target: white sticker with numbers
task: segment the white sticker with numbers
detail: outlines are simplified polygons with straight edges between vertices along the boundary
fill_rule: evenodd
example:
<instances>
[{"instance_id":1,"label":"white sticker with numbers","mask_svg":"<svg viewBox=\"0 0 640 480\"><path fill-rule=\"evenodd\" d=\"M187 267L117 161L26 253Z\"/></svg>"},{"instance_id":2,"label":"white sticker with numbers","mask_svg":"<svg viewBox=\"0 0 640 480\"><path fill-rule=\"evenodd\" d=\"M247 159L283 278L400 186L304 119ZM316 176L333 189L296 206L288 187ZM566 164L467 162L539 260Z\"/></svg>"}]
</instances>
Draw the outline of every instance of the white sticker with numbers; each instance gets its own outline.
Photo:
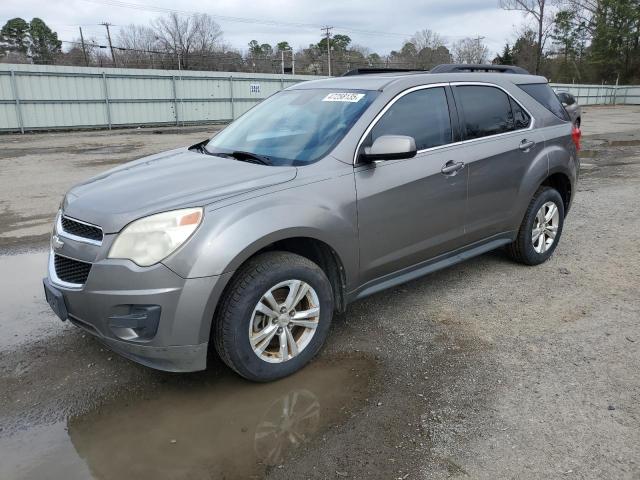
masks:
<instances>
[{"instance_id":1,"label":"white sticker with numbers","mask_svg":"<svg viewBox=\"0 0 640 480\"><path fill-rule=\"evenodd\" d=\"M366 94L360 93L355 93L343 92L341 93L331 93L326 96L322 101L329 102L346 102L355 103L361 100Z\"/></svg>"}]
</instances>

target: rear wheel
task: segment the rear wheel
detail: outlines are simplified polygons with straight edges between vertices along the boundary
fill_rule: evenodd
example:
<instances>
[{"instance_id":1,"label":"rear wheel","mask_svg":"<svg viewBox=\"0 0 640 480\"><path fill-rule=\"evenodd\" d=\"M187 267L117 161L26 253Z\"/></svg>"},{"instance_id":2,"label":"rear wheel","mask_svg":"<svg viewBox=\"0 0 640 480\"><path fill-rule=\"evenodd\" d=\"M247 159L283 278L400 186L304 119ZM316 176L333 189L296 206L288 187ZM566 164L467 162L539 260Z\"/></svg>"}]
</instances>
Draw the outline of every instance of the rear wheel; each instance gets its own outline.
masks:
<instances>
[{"instance_id":1,"label":"rear wheel","mask_svg":"<svg viewBox=\"0 0 640 480\"><path fill-rule=\"evenodd\" d=\"M253 258L237 272L220 305L216 320L216 327L214 332L216 349L224 362L242 376L252 381L269 381L289 375L301 368L316 355L326 339L333 314L333 296L330 282L320 267L304 257L286 252L269 252Z\"/></svg>"},{"instance_id":2,"label":"rear wheel","mask_svg":"<svg viewBox=\"0 0 640 480\"><path fill-rule=\"evenodd\" d=\"M515 260L526 265L537 265L547 260L553 253L559 241L562 231L564 219L564 202L558 191L550 187L543 186L535 194L528 207L516 238L507 248L507 253Z\"/></svg>"}]
</instances>

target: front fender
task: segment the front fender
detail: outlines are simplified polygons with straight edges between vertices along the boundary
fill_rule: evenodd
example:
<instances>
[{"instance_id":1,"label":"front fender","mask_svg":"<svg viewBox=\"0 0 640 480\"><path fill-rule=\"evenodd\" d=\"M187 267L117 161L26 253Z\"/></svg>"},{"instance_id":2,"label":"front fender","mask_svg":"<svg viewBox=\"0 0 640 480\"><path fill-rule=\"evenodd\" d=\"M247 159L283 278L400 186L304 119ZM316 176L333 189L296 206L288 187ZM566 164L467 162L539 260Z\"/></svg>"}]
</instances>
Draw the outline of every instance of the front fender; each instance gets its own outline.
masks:
<instances>
[{"instance_id":1,"label":"front fender","mask_svg":"<svg viewBox=\"0 0 640 480\"><path fill-rule=\"evenodd\" d=\"M357 242L357 228L355 194L352 174L255 197L221 208L206 209L202 225L185 246L164 262L168 267L185 278L212 276L235 271L241 264L261 249L276 241L297 237L307 237L322 241L332 247L342 261L348 286L354 281L358 265Z\"/></svg>"}]
</instances>

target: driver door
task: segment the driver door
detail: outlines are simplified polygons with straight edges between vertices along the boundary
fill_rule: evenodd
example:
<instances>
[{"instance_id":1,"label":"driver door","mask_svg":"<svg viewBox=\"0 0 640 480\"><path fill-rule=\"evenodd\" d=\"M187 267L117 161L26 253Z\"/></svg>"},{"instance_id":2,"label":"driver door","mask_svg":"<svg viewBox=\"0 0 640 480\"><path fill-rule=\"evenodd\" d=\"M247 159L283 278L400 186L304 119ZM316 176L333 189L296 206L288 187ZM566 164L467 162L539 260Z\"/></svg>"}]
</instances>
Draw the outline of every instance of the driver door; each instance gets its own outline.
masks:
<instances>
[{"instance_id":1,"label":"driver door","mask_svg":"<svg viewBox=\"0 0 640 480\"><path fill-rule=\"evenodd\" d=\"M433 87L425 86L402 94L391 103L367 136L361 148L368 146L381 135L408 135L415 139L418 152L415 157L401 160L391 160L357 165L355 170L360 248L360 264L361 284L378 280L387 275L405 269L409 270L414 265L460 247L464 245L464 223L467 193L467 170L458 155L459 148L451 143L457 139L457 116L448 87L437 86ZM453 164L461 166L458 170L442 169Z\"/></svg>"}]
</instances>

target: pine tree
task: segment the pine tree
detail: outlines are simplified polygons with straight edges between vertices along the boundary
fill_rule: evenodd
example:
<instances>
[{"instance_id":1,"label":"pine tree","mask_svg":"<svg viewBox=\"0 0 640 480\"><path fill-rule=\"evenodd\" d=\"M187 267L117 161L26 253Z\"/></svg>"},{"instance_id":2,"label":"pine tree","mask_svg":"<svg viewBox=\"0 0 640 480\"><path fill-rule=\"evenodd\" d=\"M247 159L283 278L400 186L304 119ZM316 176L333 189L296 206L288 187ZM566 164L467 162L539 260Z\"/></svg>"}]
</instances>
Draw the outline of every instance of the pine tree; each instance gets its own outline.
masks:
<instances>
[{"instance_id":1,"label":"pine tree","mask_svg":"<svg viewBox=\"0 0 640 480\"><path fill-rule=\"evenodd\" d=\"M30 43L29 38L29 25L23 18L14 18L7 21L0 31L0 35L1 49L7 52L27 55Z\"/></svg>"},{"instance_id":2,"label":"pine tree","mask_svg":"<svg viewBox=\"0 0 640 480\"><path fill-rule=\"evenodd\" d=\"M34 63L52 63L56 55L61 52L61 42L58 40L57 33L53 32L40 18L33 18L29 25L30 51Z\"/></svg>"}]
</instances>

